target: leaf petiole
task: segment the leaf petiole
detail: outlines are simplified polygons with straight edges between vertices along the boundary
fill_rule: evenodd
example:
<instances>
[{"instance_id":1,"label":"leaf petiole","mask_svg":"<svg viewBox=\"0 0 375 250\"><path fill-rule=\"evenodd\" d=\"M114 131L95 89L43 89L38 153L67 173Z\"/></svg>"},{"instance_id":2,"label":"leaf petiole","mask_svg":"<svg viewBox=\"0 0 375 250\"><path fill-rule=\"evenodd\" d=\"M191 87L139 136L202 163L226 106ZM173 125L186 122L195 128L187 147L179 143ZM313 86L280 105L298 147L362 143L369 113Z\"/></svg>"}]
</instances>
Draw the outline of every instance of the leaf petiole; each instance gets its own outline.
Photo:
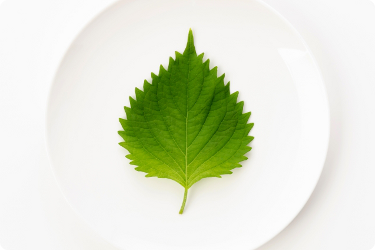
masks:
<instances>
[{"instance_id":1,"label":"leaf petiole","mask_svg":"<svg viewBox=\"0 0 375 250\"><path fill-rule=\"evenodd\" d=\"M187 198L188 188L185 188L184 196L182 205L181 206L181 210L180 208L179 214L182 214L184 210Z\"/></svg>"}]
</instances>

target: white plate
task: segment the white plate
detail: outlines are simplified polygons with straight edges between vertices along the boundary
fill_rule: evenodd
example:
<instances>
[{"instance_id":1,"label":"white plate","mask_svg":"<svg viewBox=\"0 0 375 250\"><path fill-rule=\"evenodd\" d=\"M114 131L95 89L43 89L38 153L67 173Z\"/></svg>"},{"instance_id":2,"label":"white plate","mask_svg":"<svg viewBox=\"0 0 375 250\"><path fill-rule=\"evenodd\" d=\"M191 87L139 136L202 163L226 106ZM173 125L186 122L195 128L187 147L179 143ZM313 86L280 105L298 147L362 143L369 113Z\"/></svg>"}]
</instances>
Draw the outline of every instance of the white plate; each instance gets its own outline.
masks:
<instances>
[{"instance_id":1,"label":"white plate","mask_svg":"<svg viewBox=\"0 0 375 250\"><path fill-rule=\"evenodd\" d=\"M51 89L47 118L47 140L50 158L58 182L65 197L78 214L102 236L114 245L122 249L174 249L253 249L263 244L282 230L297 214L306 202L315 186L322 169L328 143L329 124L327 103L323 84L314 61L305 43L289 23L269 7L257 1L225 0L182 1L164 0L152 1L139 0L135 1L121 1L107 9L92 21L75 40L66 54L59 68ZM231 91L240 91L239 99L245 101L245 111L252 111L251 122L256 123L251 133L256 138L251 144L253 149L243 167L220 179L216 178L204 179L191 187L184 215L178 214L184 190L179 184L167 179L145 178L143 173L137 172L125 157L126 152L118 144L121 140L117 133L121 128L117 118L125 116L123 106L128 106L128 96L134 96L135 87L141 88L145 78L150 80L150 72L157 72L160 64L167 65L169 56L173 56L175 50L183 52L190 26L194 31L197 53L205 52L205 57L211 59L211 66L219 66L219 73L226 73L226 81L231 81Z\"/></svg>"}]
</instances>

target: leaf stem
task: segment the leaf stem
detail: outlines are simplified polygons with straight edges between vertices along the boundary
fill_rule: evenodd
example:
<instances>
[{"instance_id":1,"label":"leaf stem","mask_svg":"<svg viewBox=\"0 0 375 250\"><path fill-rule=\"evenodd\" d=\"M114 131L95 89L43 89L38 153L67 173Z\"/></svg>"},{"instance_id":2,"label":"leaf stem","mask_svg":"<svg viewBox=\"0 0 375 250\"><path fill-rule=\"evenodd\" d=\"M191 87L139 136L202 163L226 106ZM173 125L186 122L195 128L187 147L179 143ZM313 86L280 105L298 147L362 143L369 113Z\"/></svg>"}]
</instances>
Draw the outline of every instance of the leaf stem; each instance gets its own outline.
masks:
<instances>
[{"instance_id":1,"label":"leaf stem","mask_svg":"<svg viewBox=\"0 0 375 250\"><path fill-rule=\"evenodd\" d=\"M179 214L182 214L184 210L187 198L188 190L188 188L185 188L184 196L182 205L181 206L181 210L180 208Z\"/></svg>"}]
</instances>

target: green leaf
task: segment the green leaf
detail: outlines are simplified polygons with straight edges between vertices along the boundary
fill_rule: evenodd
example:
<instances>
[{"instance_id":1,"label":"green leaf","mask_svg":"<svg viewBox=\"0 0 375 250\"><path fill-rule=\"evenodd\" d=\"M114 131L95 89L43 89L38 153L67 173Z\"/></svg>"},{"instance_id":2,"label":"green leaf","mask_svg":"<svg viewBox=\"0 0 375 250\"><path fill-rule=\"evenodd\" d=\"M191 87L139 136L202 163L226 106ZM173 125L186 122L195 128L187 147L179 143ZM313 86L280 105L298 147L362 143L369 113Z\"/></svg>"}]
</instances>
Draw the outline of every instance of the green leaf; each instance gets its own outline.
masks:
<instances>
[{"instance_id":1,"label":"green leaf","mask_svg":"<svg viewBox=\"0 0 375 250\"><path fill-rule=\"evenodd\" d=\"M248 136L253 124L247 124L251 113L243 113L243 102L237 102L238 92L230 94L230 83L224 84L224 74L217 78L217 67L210 69L209 60L203 61L203 54L197 55L194 44L193 33L190 29L187 45L183 54L176 52L176 59L170 58L167 70L161 64L159 74L151 74L152 82L144 81L143 91L137 88L135 90L136 99L130 98L130 107L125 107L126 119L119 119L124 131L118 132L125 142L118 143L130 152L126 157L131 160L131 165L136 165L136 170L147 173L146 177L168 178L177 182L185 188L183 203L180 210L181 215L185 206L188 190L193 184L204 178L211 177L220 177L224 174L232 174L231 170L242 166L238 163L248 158L243 155L252 149L248 145L254 137Z\"/></svg>"}]
</instances>

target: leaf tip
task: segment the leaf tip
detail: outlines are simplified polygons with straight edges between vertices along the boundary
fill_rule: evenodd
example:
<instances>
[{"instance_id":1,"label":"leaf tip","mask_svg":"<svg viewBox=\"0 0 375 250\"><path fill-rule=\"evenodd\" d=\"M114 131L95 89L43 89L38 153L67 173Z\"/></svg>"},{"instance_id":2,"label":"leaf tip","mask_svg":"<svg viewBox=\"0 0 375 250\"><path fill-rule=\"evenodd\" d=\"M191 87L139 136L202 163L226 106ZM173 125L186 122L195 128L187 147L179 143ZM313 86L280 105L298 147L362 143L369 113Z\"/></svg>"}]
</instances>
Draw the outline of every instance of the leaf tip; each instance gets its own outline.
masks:
<instances>
[{"instance_id":1,"label":"leaf tip","mask_svg":"<svg viewBox=\"0 0 375 250\"><path fill-rule=\"evenodd\" d=\"M196 54L194 43L194 38L193 33L191 28L190 27L188 37L188 41L185 49L184 54L193 54L197 55Z\"/></svg>"},{"instance_id":2,"label":"leaf tip","mask_svg":"<svg viewBox=\"0 0 375 250\"><path fill-rule=\"evenodd\" d=\"M191 28L189 28L188 38L188 42L190 42L194 43L194 39L193 32Z\"/></svg>"}]
</instances>

